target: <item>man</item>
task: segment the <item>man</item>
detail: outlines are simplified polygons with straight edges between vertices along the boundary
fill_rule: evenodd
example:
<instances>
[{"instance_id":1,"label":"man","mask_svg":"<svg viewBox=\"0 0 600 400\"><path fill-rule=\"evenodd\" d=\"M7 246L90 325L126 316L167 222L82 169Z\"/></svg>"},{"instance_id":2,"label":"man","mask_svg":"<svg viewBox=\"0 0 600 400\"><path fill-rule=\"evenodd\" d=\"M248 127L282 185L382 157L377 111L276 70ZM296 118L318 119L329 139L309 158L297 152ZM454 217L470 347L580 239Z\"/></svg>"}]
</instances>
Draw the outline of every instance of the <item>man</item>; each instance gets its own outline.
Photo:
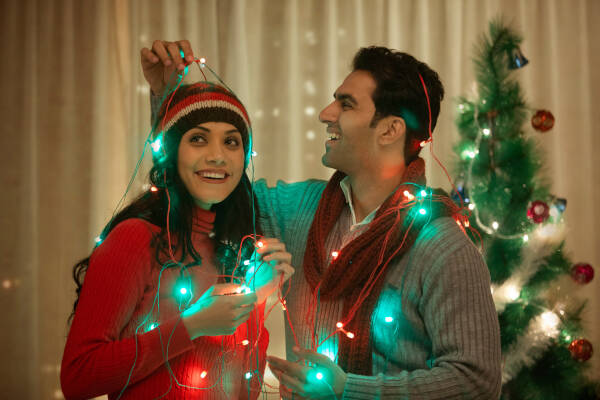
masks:
<instances>
[{"instance_id":1,"label":"man","mask_svg":"<svg viewBox=\"0 0 600 400\"><path fill-rule=\"evenodd\" d=\"M323 164L337 170L329 182L312 180L290 184L280 182L271 189L261 180L255 185L264 233L283 239L292 255L292 264L296 267L286 305L290 323L286 324L287 360L269 357L270 367L280 381L280 391L283 398L410 399L493 399L500 395L500 345L498 321L491 296L489 275L482 257L451 216L454 211L445 197L424 186L424 163L418 156L421 143L428 140L437 120L444 89L436 73L409 55L378 46L360 49L354 59L352 71L334 93L334 100L319 115L328 133ZM193 56L188 41L173 43L155 42L153 49L142 50L142 64L164 72L160 64L181 69L180 47L187 59ZM156 94L164 88L148 79ZM156 72L154 82L161 81Z\"/></svg>"}]
</instances>

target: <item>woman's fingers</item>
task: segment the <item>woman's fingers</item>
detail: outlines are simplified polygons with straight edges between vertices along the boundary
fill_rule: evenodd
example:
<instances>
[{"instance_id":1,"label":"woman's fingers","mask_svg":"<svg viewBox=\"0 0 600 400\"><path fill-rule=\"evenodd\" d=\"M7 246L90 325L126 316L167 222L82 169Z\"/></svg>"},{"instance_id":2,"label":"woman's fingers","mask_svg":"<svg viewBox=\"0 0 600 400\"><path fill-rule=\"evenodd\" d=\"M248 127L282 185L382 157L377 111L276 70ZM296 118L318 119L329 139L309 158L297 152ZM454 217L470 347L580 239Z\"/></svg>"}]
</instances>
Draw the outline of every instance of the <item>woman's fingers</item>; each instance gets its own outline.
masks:
<instances>
[{"instance_id":1,"label":"woman's fingers","mask_svg":"<svg viewBox=\"0 0 600 400\"><path fill-rule=\"evenodd\" d=\"M216 295L223 295L235 293L238 288L239 288L239 284L233 283L220 283L213 285L213 294Z\"/></svg>"}]
</instances>

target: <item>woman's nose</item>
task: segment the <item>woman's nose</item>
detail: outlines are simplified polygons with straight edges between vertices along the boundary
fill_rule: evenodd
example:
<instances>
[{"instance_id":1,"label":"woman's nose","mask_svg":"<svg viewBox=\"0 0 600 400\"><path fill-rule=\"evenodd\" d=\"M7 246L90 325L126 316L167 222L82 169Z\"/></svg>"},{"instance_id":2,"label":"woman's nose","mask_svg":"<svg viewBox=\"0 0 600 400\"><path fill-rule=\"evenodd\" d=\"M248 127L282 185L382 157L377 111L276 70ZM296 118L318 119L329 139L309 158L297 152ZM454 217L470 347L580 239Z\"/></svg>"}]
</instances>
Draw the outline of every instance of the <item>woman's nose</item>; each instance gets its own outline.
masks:
<instances>
[{"instance_id":1,"label":"woman's nose","mask_svg":"<svg viewBox=\"0 0 600 400\"><path fill-rule=\"evenodd\" d=\"M224 151L221 145L217 143L216 143L209 145L209 151L207 157L207 162L211 164L220 165L225 163Z\"/></svg>"}]
</instances>

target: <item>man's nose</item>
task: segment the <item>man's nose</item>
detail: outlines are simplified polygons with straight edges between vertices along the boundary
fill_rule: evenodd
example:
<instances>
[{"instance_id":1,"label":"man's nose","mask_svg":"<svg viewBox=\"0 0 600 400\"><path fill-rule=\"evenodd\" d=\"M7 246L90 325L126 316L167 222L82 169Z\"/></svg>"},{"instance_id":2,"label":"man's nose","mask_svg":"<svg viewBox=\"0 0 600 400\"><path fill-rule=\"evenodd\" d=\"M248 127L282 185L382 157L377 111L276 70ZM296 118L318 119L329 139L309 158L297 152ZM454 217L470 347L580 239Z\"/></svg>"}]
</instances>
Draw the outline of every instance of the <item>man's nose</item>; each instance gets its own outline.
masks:
<instances>
[{"instance_id":1,"label":"man's nose","mask_svg":"<svg viewBox=\"0 0 600 400\"><path fill-rule=\"evenodd\" d=\"M336 105L335 101L325 107L319 114L319 118L320 122L325 123L332 123L337 121L337 116Z\"/></svg>"}]
</instances>

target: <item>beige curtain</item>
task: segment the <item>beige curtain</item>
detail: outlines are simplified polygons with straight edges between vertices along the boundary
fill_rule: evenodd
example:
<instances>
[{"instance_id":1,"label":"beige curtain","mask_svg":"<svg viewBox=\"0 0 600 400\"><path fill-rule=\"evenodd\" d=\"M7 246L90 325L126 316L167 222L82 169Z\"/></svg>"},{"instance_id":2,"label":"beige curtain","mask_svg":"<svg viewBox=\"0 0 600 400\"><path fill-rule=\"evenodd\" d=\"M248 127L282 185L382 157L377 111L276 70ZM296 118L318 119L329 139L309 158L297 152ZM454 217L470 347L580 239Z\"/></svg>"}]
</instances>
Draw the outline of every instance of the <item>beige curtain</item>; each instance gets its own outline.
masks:
<instances>
[{"instance_id":1,"label":"beige curtain","mask_svg":"<svg viewBox=\"0 0 600 400\"><path fill-rule=\"evenodd\" d=\"M600 212L594 207L600 203L600 140L598 135L600 99L600 25L600 2L593 0L411 0L176 0L3 0L0 5L3 58L0 63L2 126L1 143L1 234L0 306L3 322L0 337L0 397L15 399L60 399L59 368L74 291L71 275L72 264L89 253L94 240L121 196L137 160L149 128L148 91L139 68L139 49L157 39L189 38L195 48L248 105L254 125L257 175L270 181L328 177L332 173L319 163L324 144L324 129L316 117L348 71L351 58L360 45L381 44L412 53L439 71L447 92L436 134L436 154L449 167L452 161L452 145L458 136L453 124L455 108L452 98L471 91L474 77L470 59L474 41L487 28L488 20L501 14L514 21L525 37L522 50L531 63L519 73L531 108L550 108L557 120L555 128L543 136L532 131L546 155L546 174L553 184L553 192L569 201L566 216L569 228L567 247L574 261L590 261L600 272ZM600 278L578 291L579 298L590 300L584 317L590 341L600 350ZM271 322L272 353L283 352L280 314ZM428 175L432 185L450 187L440 168L428 161ZM592 362L600 367L598 354Z\"/></svg>"}]
</instances>

